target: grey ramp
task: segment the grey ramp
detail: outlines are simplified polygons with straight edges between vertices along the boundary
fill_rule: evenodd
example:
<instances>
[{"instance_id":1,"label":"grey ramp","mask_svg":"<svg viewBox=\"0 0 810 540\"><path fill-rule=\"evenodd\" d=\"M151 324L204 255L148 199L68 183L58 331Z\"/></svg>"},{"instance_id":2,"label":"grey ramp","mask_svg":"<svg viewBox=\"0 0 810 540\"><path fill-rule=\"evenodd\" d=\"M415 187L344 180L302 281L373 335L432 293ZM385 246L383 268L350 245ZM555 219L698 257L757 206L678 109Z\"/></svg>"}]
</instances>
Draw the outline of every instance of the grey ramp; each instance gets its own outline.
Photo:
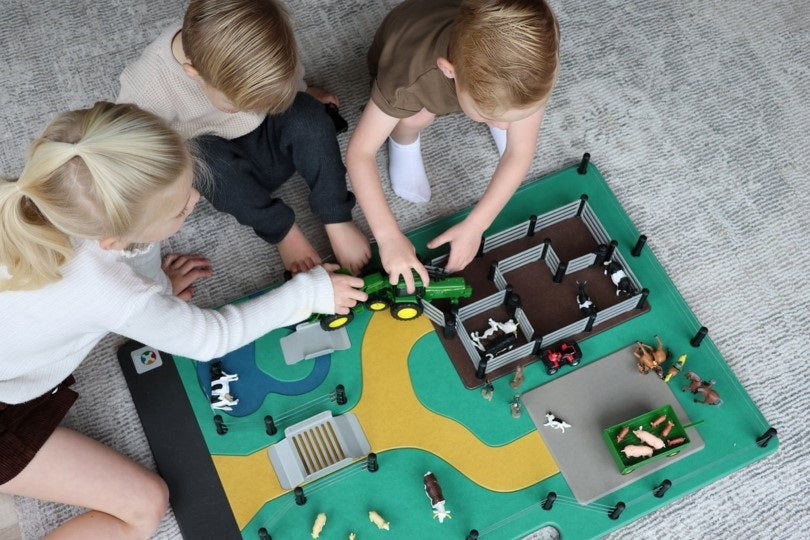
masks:
<instances>
[{"instance_id":1,"label":"grey ramp","mask_svg":"<svg viewBox=\"0 0 810 540\"><path fill-rule=\"evenodd\" d=\"M305 322L297 325L295 331L279 340L285 362L288 366L301 361L318 357L322 355L329 354L337 350L344 350L350 348L351 344L345 327L330 331L323 330L318 322L313 323Z\"/></svg>"},{"instance_id":2,"label":"grey ramp","mask_svg":"<svg viewBox=\"0 0 810 540\"><path fill-rule=\"evenodd\" d=\"M578 502L586 504L644 477L704 448L705 444L696 428L686 428L691 443L678 454L639 468L626 475L621 475L602 436L602 431L606 428L667 404L671 405L683 426L691 422L669 386L653 374L641 375L636 369L631 345L523 394L522 399L525 406ZM548 411L573 426L562 431L544 425Z\"/></svg>"}]
</instances>

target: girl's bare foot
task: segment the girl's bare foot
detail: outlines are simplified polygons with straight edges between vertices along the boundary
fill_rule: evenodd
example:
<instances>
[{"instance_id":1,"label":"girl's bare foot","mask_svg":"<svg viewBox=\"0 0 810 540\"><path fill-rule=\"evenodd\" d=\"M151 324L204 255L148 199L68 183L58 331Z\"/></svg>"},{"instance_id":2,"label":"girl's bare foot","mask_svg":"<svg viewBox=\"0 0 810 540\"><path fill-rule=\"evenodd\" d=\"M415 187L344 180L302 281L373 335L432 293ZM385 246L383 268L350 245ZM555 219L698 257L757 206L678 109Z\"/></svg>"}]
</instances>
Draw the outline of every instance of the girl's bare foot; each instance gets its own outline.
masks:
<instances>
[{"instance_id":1,"label":"girl's bare foot","mask_svg":"<svg viewBox=\"0 0 810 540\"><path fill-rule=\"evenodd\" d=\"M323 262L320 257L296 223L294 224L287 234L277 245L278 250L285 268L294 274L307 271Z\"/></svg>"},{"instance_id":2,"label":"girl's bare foot","mask_svg":"<svg viewBox=\"0 0 810 540\"><path fill-rule=\"evenodd\" d=\"M328 224L325 227L333 251L337 260L341 267L348 269L354 275L358 275L369 260L371 255L370 245L368 239L357 227L351 220L347 222Z\"/></svg>"}]
</instances>

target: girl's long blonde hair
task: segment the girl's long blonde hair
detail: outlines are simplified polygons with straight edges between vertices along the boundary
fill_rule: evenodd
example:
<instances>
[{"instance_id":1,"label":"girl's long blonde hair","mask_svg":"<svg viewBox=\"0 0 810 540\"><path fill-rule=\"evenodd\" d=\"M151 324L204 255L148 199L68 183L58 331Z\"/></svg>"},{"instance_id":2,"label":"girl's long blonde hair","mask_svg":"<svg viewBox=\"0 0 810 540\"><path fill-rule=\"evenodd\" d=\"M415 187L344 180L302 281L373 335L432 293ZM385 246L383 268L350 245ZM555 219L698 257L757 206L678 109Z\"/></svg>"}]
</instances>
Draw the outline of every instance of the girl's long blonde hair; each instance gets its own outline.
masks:
<instances>
[{"instance_id":1,"label":"girl's long blonde hair","mask_svg":"<svg viewBox=\"0 0 810 540\"><path fill-rule=\"evenodd\" d=\"M61 279L60 269L73 255L70 237L96 239L107 236L124 237L136 233L147 225L148 207L162 190L172 185L191 164L189 153L181 137L157 117L132 105L101 102L89 109L67 112L58 116L32 144L27 162L18 180L0 180L0 263L11 277L0 280L0 291L34 289Z\"/></svg>"}]
</instances>

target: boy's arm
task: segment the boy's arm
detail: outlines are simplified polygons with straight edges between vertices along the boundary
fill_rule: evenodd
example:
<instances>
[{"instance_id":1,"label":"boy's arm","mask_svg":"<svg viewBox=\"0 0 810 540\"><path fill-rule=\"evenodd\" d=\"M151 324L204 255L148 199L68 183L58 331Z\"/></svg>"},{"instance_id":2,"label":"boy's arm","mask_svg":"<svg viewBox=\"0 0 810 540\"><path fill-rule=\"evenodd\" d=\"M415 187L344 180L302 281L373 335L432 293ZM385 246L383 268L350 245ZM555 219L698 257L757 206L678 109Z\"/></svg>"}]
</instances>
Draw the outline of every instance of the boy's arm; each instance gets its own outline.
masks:
<instances>
[{"instance_id":1,"label":"boy's arm","mask_svg":"<svg viewBox=\"0 0 810 540\"><path fill-rule=\"evenodd\" d=\"M379 254L383 267L388 274L391 284L397 284L400 275L404 278L408 291L413 292L415 288L411 268L417 272L426 285L429 281L428 273L416 256L414 246L400 230L395 218L387 203L377 168L376 153L400 120L386 114L370 99L349 142L346 159L348 175L356 198L366 217L372 232L378 244Z\"/></svg>"},{"instance_id":2,"label":"boy's arm","mask_svg":"<svg viewBox=\"0 0 810 540\"><path fill-rule=\"evenodd\" d=\"M449 272L459 271L468 265L473 259L478 250L483 233L492 223L523 181L534 156L537 138L544 113L544 107L532 115L524 119L510 124L507 133L507 145L504 153L484 194L478 203L464 220L430 241L426 246L433 249L450 242L450 254L446 267Z\"/></svg>"}]
</instances>

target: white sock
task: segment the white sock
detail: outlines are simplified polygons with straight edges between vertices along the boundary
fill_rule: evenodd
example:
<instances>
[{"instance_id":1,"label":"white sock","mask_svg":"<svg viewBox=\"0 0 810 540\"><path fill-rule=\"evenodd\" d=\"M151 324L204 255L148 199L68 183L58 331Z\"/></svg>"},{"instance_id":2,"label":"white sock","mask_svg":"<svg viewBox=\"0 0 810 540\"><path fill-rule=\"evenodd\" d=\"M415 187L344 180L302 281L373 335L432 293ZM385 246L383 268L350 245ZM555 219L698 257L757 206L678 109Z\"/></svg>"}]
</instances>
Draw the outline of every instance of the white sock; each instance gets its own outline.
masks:
<instances>
[{"instance_id":1,"label":"white sock","mask_svg":"<svg viewBox=\"0 0 810 540\"><path fill-rule=\"evenodd\" d=\"M493 126L489 126L490 131L494 140L500 156L503 156L506 147L507 141L507 131Z\"/></svg>"},{"instance_id":2,"label":"white sock","mask_svg":"<svg viewBox=\"0 0 810 540\"><path fill-rule=\"evenodd\" d=\"M420 138L410 144L405 145L397 143L390 136L388 140L389 154L389 174L394 192L403 199L416 203L424 203L429 201L431 196L429 181L426 174L421 154Z\"/></svg>"}]
</instances>

